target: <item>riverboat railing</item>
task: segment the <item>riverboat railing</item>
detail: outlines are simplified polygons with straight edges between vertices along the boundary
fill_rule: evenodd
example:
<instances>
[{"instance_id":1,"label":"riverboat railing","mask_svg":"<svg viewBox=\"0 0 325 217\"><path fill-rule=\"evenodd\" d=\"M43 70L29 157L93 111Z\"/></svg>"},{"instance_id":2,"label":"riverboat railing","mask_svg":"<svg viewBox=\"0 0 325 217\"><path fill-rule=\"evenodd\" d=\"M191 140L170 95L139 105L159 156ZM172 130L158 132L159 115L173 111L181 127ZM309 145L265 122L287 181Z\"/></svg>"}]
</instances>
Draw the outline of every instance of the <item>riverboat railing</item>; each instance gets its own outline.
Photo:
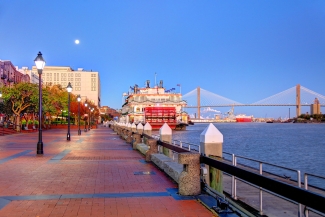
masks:
<instances>
[{"instance_id":1,"label":"riverboat railing","mask_svg":"<svg viewBox=\"0 0 325 217\"><path fill-rule=\"evenodd\" d=\"M297 195L300 195L301 192L295 192L295 195L292 197L288 197L288 194L282 194L282 192L274 191L261 187L260 182L257 183L248 181L245 179L238 177L232 173L222 170L225 173L231 176L231 191L230 195L234 200L238 200L237 193L237 179L258 189L259 189L259 211L261 215L263 212L263 191L290 202L298 206L298 217L304 216L308 217L309 211L322 216L325 216L324 211L320 212L315 209L305 205L304 210L302 208L302 204L295 201L299 201ZM292 180L291 177L284 177L296 183L297 188L302 190L301 174L300 170L298 170L267 162L251 158L233 154L234 153L223 152L223 154L230 155L232 159L222 158L231 162L231 165L237 168L241 168L239 166L246 168L255 169L248 165L242 164L238 164L237 161L239 159L243 159L258 163L259 165L258 170L258 174L264 177L262 172L272 175L276 177L281 177L280 175L272 173L263 169L263 165L266 165L281 169L290 171L296 173L296 180ZM201 153L200 146L196 144L185 142L178 140L173 140L171 145L175 147L179 147L186 150ZM319 178L325 180L325 177L309 173L304 173L304 184L305 190L308 190L308 176ZM160 136L158 135L151 136L159 141ZM173 151L173 160L175 160L176 148ZM165 145L158 142L159 146ZM273 181L277 182L277 180L272 179ZM321 199L325 201L324 197ZM212 167L213 165L208 164ZM292 186L294 185L286 184Z\"/></svg>"}]
</instances>

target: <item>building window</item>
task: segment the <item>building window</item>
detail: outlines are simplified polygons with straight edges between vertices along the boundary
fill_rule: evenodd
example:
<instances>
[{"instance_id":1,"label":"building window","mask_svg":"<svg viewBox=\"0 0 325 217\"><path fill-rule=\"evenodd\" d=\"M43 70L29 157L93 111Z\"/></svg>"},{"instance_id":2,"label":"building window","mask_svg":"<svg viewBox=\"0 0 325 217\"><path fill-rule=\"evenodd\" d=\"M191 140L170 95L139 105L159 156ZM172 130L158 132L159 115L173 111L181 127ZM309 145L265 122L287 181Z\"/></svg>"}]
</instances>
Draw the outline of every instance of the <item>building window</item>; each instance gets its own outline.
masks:
<instances>
[{"instance_id":1,"label":"building window","mask_svg":"<svg viewBox=\"0 0 325 217\"><path fill-rule=\"evenodd\" d=\"M91 77L96 77L96 74L91 74Z\"/></svg>"}]
</instances>

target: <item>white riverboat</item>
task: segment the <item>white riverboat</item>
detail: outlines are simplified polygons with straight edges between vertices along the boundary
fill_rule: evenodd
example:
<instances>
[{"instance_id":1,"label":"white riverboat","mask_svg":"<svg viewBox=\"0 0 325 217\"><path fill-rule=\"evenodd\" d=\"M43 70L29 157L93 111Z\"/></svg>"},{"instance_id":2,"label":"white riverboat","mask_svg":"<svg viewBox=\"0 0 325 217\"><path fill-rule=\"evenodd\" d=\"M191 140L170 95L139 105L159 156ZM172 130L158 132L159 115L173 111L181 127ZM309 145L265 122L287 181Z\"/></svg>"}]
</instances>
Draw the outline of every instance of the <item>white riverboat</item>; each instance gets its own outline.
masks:
<instances>
[{"instance_id":1,"label":"white riverboat","mask_svg":"<svg viewBox=\"0 0 325 217\"><path fill-rule=\"evenodd\" d=\"M122 107L120 122L129 123L133 123L137 124L140 123L144 124L148 122L152 127L153 131L159 129L165 122L174 130L185 130L188 124L189 118L187 113L183 111L183 107L187 105L186 101L182 100L182 95L179 93L175 93L175 87L167 91L163 86L163 81L160 81L159 85L150 88L150 82L151 81L147 80L146 87L141 88L136 85L130 88L131 92L122 94L125 98L125 102Z\"/></svg>"}]
</instances>

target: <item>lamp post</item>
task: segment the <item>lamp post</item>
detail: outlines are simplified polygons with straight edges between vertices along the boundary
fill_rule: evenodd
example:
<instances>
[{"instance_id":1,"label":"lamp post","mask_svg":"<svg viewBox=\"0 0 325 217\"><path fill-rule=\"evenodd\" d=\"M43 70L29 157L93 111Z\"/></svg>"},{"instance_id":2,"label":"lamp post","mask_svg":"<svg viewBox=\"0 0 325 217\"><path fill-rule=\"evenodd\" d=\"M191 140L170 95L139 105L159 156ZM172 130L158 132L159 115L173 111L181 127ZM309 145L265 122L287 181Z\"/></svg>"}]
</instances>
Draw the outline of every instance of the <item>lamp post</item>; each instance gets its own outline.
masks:
<instances>
[{"instance_id":1,"label":"lamp post","mask_svg":"<svg viewBox=\"0 0 325 217\"><path fill-rule=\"evenodd\" d=\"M67 88L66 88L68 92L68 130L67 137L67 141L70 141L70 92L72 91L72 87L70 82L69 81Z\"/></svg>"},{"instance_id":2,"label":"lamp post","mask_svg":"<svg viewBox=\"0 0 325 217\"><path fill-rule=\"evenodd\" d=\"M43 150L42 133L42 90L41 77L43 69L45 65L45 61L42 56L42 54L40 51L34 61L39 75L39 116L39 136L37 146L37 154L43 154Z\"/></svg>"},{"instance_id":3,"label":"lamp post","mask_svg":"<svg viewBox=\"0 0 325 217\"><path fill-rule=\"evenodd\" d=\"M63 115L63 110L61 110L61 123L62 125Z\"/></svg>"},{"instance_id":4,"label":"lamp post","mask_svg":"<svg viewBox=\"0 0 325 217\"><path fill-rule=\"evenodd\" d=\"M87 132L86 121L85 122L85 126L84 131ZM87 101L86 99L85 106L87 109L88 104L87 105ZM86 111L85 112L86 114ZM85 110L86 110L86 109L85 109Z\"/></svg>"},{"instance_id":5,"label":"lamp post","mask_svg":"<svg viewBox=\"0 0 325 217\"><path fill-rule=\"evenodd\" d=\"M94 123L94 115L93 111L94 113L94 108L92 108L91 113L92 111L91 115L92 113L92 123Z\"/></svg>"},{"instance_id":6,"label":"lamp post","mask_svg":"<svg viewBox=\"0 0 325 217\"><path fill-rule=\"evenodd\" d=\"M81 135L80 124L80 103L81 99L80 95L77 96L78 106L78 135Z\"/></svg>"},{"instance_id":7,"label":"lamp post","mask_svg":"<svg viewBox=\"0 0 325 217\"><path fill-rule=\"evenodd\" d=\"M88 120L89 118L88 125L88 129L90 132L90 121L91 121L90 117L91 107L89 107L89 115Z\"/></svg>"}]
</instances>

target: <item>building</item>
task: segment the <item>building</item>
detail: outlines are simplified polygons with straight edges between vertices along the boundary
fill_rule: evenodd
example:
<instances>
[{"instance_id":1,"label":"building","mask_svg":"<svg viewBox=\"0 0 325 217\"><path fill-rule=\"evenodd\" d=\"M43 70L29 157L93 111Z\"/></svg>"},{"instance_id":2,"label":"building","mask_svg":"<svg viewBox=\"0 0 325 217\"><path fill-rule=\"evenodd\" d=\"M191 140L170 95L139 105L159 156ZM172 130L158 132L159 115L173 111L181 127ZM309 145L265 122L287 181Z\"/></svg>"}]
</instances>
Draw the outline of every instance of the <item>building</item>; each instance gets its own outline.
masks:
<instances>
[{"instance_id":1,"label":"building","mask_svg":"<svg viewBox=\"0 0 325 217\"><path fill-rule=\"evenodd\" d=\"M18 71L16 67L8 60L0 60L0 79L1 77L0 83L0 87L4 86L8 86L10 87L12 85L23 82L30 82L30 78L29 75L24 74Z\"/></svg>"},{"instance_id":2,"label":"building","mask_svg":"<svg viewBox=\"0 0 325 217\"><path fill-rule=\"evenodd\" d=\"M45 66L43 70L42 79L44 84L49 86L56 85L60 85L63 87L67 87L68 83L70 82L73 88L72 93L76 95L80 94L82 101L88 100L95 104L96 106L100 107L101 103L101 90L99 72L93 71L86 71L79 67L78 70L74 70L70 67L50 66ZM36 65L32 67L32 73L37 73Z\"/></svg>"},{"instance_id":3,"label":"building","mask_svg":"<svg viewBox=\"0 0 325 217\"><path fill-rule=\"evenodd\" d=\"M318 98L315 98L314 102L315 103L311 104L310 111L311 115L317 114L321 114L320 102L319 102Z\"/></svg>"},{"instance_id":4,"label":"building","mask_svg":"<svg viewBox=\"0 0 325 217\"><path fill-rule=\"evenodd\" d=\"M37 84L39 84L39 76L37 72L35 73L36 72L31 72L33 71L27 68L29 67L23 67L20 69L19 70L18 66L16 66L16 70L25 75L28 75L30 78L30 83ZM41 82L43 85L43 78Z\"/></svg>"},{"instance_id":5,"label":"building","mask_svg":"<svg viewBox=\"0 0 325 217\"><path fill-rule=\"evenodd\" d=\"M112 117L119 117L120 115L120 113L116 111L117 110L111 108L107 106L103 106L101 107L100 107L99 111L101 115L108 115Z\"/></svg>"}]
</instances>

